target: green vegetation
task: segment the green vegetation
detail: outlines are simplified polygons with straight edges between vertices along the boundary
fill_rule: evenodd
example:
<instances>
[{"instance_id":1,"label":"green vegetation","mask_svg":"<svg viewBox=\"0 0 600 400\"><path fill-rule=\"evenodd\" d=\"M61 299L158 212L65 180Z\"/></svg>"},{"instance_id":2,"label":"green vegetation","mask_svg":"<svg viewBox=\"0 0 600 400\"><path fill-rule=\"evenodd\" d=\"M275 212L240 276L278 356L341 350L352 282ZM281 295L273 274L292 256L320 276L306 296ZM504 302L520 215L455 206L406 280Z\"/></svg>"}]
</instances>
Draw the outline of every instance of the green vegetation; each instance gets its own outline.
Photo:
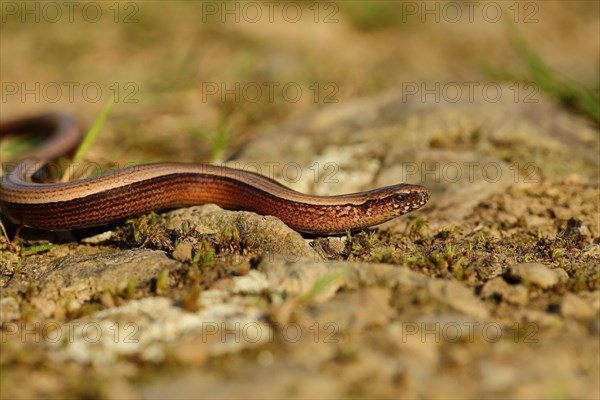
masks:
<instances>
[{"instance_id":1,"label":"green vegetation","mask_svg":"<svg viewBox=\"0 0 600 400\"><path fill-rule=\"evenodd\" d=\"M23 256L25 256L42 253L47 251L57 246L54 244L41 244L39 245L34 245L26 247L22 247L20 254Z\"/></svg>"},{"instance_id":2,"label":"green vegetation","mask_svg":"<svg viewBox=\"0 0 600 400\"><path fill-rule=\"evenodd\" d=\"M370 255L374 247L375 241L376 239L375 232L369 232L361 231L352 236L349 232L347 233L345 251L345 256L348 257L351 255L357 257L366 256Z\"/></svg>"},{"instance_id":3,"label":"green vegetation","mask_svg":"<svg viewBox=\"0 0 600 400\"><path fill-rule=\"evenodd\" d=\"M486 74L494 78L533 83L541 90L556 100L565 107L586 116L596 123L600 125L600 81L588 87L565 76L552 68L526 41L513 24L507 23L507 30L510 41L514 47L520 60L525 68L526 74L522 76L512 72L499 69L485 64L482 68Z\"/></svg>"},{"instance_id":4,"label":"green vegetation","mask_svg":"<svg viewBox=\"0 0 600 400\"><path fill-rule=\"evenodd\" d=\"M215 248L211 244L206 241L202 241L194 250L194 254L192 260L192 264L204 267L210 266L214 261Z\"/></svg>"},{"instance_id":5,"label":"green vegetation","mask_svg":"<svg viewBox=\"0 0 600 400\"><path fill-rule=\"evenodd\" d=\"M76 152L74 156L72 161L75 163L80 162L84 156L88 153L91 148L96 140L107 117L114 103L114 98L111 96L104 106L101 112L96 119L88 131L85 135Z\"/></svg>"},{"instance_id":6,"label":"green vegetation","mask_svg":"<svg viewBox=\"0 0 600 400\"><path fill-rule=\"evenodd\" d=\"M169 275L169 271L168 269L164 269L156 279L155 291L157 294L161 294L165 291L168 286Z\"/></svg>"},{"instance_id":7,"label":"green vegetation","mask_svg":"<svg viewBox=\"0 0 600 400\"><path fill-rule=\"evenodd\" d=\"M76 169L66 168L61 179L61 182L66 182L71 178L80 176L79 170L80 172L84 169L80 164L81 160L85 157L94 144L114 103L114 98L111 96L104 106L101 112L85 135L82 141L79 145L71 162Z\"/></svg>"},{"instance_id":8,"label":"green vegetation","mask_svg":"<svg viewBox=\"0 0 600 400\"><path fill-rule=\"evenodd\" d=\"M312 288L302 297L302 301L310 302L317 296L339 280L345 277L348 273L348 269L343 269L338 271L326 275L317 280Z\"/></svg>"},{"instance_id":9,"label":"green vegetation","mask_svg":"<svg viewBox=\"0 0 600 400\"><path fill-rule=\"evenodd\" d=\"M136 218L128 219L125 224L117 228L112 239L117 245L125 247L147 247L155 249L168 250L172 250L173 246L172 241L164 227L158 225L158 216L154 211Z\"/></svg>"}]
</instances>

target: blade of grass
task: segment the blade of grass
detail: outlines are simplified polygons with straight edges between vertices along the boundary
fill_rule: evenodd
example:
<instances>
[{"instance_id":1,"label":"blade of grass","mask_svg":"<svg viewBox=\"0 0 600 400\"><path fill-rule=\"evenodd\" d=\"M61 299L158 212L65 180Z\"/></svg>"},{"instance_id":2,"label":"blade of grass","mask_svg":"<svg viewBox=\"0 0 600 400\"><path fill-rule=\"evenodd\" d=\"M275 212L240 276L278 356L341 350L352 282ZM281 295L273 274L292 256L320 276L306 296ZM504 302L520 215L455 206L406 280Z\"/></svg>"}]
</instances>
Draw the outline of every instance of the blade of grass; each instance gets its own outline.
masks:
<instances>
[{"instance_id":1,"label":"blade of grass","mask_svg":"<svg viewBox=\"0 0 600 400\"><path fill-rule=\"evenodd\" d=\"M218 125L214 135L211 150L211 156L213 160L217 160L221 158L225 152L231 138L230 131L228 128L228 123L227 118L222 118Z\"/></svg>"},{"instance_id":2,"label":"blade of grass","mask_svg":"<svg viewBox=\"0 0 600 400\"><path fill-rule=\"evenodd\" d=\"M114 99L112 96L106 103L98 117L96 119L91 127L85 135L84 138L78 147L76 152L72 160L72 165L78 165L80 161L89 151L95 142L108 115L114 103ZM67 169L60 182L66 182L68 179L69 173L68 175L69 169Z\"/></svg>"},{"instance_id":3,"label":"blade of grass","mask_svg":"<svg viewBox=\"0 0 600 400\"><path fill-rule=\"evenodd\" d=\"M347 276L349 272L347 268L345 268L340 270L326 275L317 280L312 288L305 294L301 298L302 302L303 301L309 302L314 300L316 296L320 294L329 288L333 284L337 282L338 280Z\"/></svg>"},{"instance_id":4,"label":"blade of grass","mask_svg":"<svg viewBox=\"0 0 600 400\"><path fill-rule=\"evenodd\" d=\"M40 245L36 245L27 247L22 249L20 254L24 256L38 254L49 250L57 246L56 244L44 244Z\"/></svg>"},{"instance_id":5,"label":"blade of grass","mask_svg":"<svg viewBox=\"0 0 600 400\"><path fill-rule=\"evenodd\" d=\"M540 55L533 50L519 33L513 24L507 23L509 37L516 49L518 54L528 70L532 80L544 91L558 100L569 108L573 108L585 112L597 122L600 122L600 103L580 84L562 75L555 71L546 63L542 59Z\"/></svg>"},{"instance_id":6,"label":"blade of grass","mask_svg":"<svg viewBox=\"0 0 600 400\"><path fill-rule=\"evenodd\" d=\"M568 108L584 114L591 118L595 123L600 124L600 86L590 89L556 71L548 65L536 51L530 46L519 32L514 24L507 20L505 25L509 39L525 67L527 72L527 76L518 76L517 74L487 65L483 65L483 72L498 79L533 82L542 90Z\"/></svg>"},{"instance_id":7,"label":"blade of grass","mask_svg":"<svg viewBox=\"0 0 600 400\"><path fill-rule=\"evenodd\" d=\"M111 97L106 103L103 108L101 112L89 130L86 134L83 140L78 148L76 153L72 161L75 162L79 162L83 156L87 153L95 141L106 119L109 112L114 104L114 99Z\"/></svg>"}]
</instances>

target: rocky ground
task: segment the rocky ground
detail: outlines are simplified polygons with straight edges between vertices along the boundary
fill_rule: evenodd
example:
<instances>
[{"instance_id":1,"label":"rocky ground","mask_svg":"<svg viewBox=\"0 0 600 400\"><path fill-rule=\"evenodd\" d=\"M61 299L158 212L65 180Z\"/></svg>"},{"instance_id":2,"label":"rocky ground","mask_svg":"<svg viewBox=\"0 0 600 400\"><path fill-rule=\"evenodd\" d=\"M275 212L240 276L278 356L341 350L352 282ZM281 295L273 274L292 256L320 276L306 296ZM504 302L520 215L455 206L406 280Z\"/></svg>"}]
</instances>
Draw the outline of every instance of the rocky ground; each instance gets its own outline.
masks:
<instances>
[{"instance_id":1,"label":"rocky ground","mask_svg":"<svg viewBox=\"0 0 600 400\"><path fill-rule=\"evenodd\" d=\"M395 23L375 29L343 7L337 24L304 24L296 31L284 22L269 24L196 24L189 5L180 4L165 13L141 5L137 25L113 24L112 19L77 38L71 35L78 23L42 35L44 24L28 23L29 32L21 31L15 16L2 29L3 54L15 55L14 65L2 60L3 81L28 83L61 81L128 82L134 77L139 89L139 103L118 103L88 161L110 166L159 160L210 161L260 171L297 190L318 194L347 193L401 182L420 183L432 189L431 201L425 208L364 232L328 237L302 236L273 217L224 210L208 205L147 215L105 228L57 234L24 229L16 242L1 241L0 307L1 341L0 395L4 398L59 397L124 398L365 398L600 398L600 203L600 145L598 125L532 85L484 78L474 65L483 59L509 69L517 65L502 24ZM556 68L585 82L598 71L597 3L537 3L537 25L516 24ZM295 102L204 99L213 82L288 82L292 79L311 93ZM103 104L60 99L57 106L92 121ZM2 118L34 112L57 104L14 101L3 102ZM315 102L308 86L310 82L335 83L337 103ZM52 51L42 55L48 69L33 66L35 41L76 60L66 67ZM474 82L503 94L497 98L480 89L456 99L448 95L449 82L463 89ZM440 98L423 96L422 81ZM569 27L570 37L557 33L558 27ZM160 33L143 29L150 26L164 27Z\"/></svg>"}]
</instances>

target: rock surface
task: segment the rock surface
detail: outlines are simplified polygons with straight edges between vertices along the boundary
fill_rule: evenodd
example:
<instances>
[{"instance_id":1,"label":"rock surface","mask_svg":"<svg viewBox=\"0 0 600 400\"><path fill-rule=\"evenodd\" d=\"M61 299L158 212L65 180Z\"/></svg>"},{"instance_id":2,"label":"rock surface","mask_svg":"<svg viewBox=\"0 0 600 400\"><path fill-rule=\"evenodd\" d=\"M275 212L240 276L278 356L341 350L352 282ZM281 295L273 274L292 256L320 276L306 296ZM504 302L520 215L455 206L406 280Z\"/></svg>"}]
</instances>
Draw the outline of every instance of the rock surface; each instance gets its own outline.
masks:
<instances>
[{"instance_id":1,"label":"rock surface","mask_svg":"<svg viewBox=\"0 0 600 400\"><path fill-rule=\"evenodd\" d=\"M564 277L564 271L560 272L550 269L546 266L540 263L522 263L510 267L508 273L510 278L517 279L527 285L535 285L544 289L551 287L557 284L562 277Z\"/></svg>"}]
</instances>

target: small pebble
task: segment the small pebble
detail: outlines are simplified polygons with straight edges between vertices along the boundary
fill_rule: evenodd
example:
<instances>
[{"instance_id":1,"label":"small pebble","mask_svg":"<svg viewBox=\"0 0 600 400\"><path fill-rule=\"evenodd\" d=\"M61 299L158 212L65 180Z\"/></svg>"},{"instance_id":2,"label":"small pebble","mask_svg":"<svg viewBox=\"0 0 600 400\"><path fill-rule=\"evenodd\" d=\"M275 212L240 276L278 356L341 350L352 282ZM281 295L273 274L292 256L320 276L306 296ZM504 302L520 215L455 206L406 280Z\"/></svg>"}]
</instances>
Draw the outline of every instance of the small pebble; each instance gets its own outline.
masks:
<instances>
[{"instance_id":1,"label":"small pebble","mask_svg":"<svg viewBox=\"0 0 600 400\"><path fill-rule=\"evenodd\" d=\"M569 318L573 318L582 320L589 319L593 318L598 315L593 306L588 302L583 299L577 295L572 293L566 293L563 298L561 304L561 314L565 317Z\"/></svg>"},{"instance_id":2,"label":"small pebble","mask_svg":"<svg viewBox=\"0 0 600 400\"><path fill-rule=\"evenodd\" d=\"M5 323L11 321L18 320L20 317L20 313L19 306L17 300L13 297L5 297L0 300L0 323Z\"/></svg>"},{"instance_id":3,"label":"small pebble","mask_svg":"<svg viewBox=\"0 0 600 400\"><path fill-rule=\"evenodd\" d=\"M82 239L81 242L87 244L95 244L95 245L103 243L109 241L113 236L113 231L109 231L111 230L85 238Z\"/></svg>"},{"instance_id":4,"label":"small pebble","mask_svg":"<svg viewBox=\"0 0 600 400\"><path fill-rule=\"evenodd\" d=\"M193 246L191 243L187 242L180 242L175 248L172 254L173 258L179 261L185 262L186 261L191 261L192 259L192 254Z\"/></svg>"},{"instance_id":5,"label":"small pebble","mask_svg":"<svg viewBox=\"0 0 600 400\"><path fill-rule=\"evenodd\" d=\"M559 282L559 278L564 275L555 271L540 263L520 263L509 268L508 272L508 276L526 284L532 284L544 289L551 287Z\"/></svg>"},{"instance_id":6,"label":"small pebble","mask_svg":"<svg viewBox=\"0 0 600 400\"><path fill-rule=\"evenodd\" d=\"M490 298L496 296L500 297L502 300L515 305L525 305L528 301L528 290L522 285L510 285L502 277L497 277L486 282L481 291L481 296L484 298Z\"/></svg>"}]
</instances>

